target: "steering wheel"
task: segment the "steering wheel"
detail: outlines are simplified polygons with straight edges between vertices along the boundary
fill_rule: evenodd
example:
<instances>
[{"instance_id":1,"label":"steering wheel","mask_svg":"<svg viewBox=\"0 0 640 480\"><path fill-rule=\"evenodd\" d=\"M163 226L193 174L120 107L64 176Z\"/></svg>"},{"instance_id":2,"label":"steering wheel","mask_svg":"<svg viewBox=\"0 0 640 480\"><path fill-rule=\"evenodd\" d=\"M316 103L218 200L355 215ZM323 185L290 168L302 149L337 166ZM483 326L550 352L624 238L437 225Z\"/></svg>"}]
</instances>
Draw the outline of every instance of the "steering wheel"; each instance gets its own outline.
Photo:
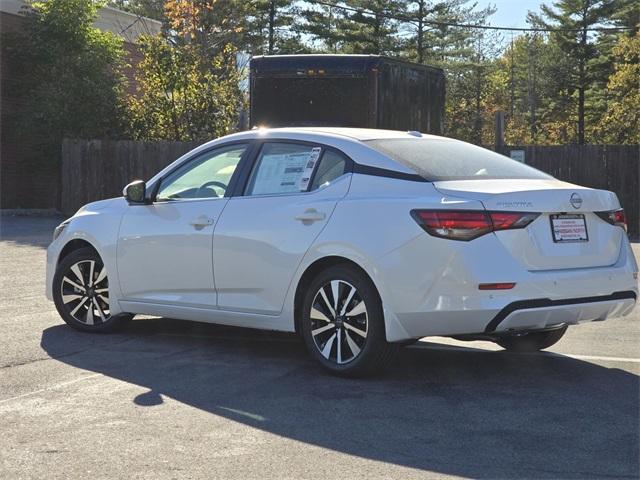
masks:
<instances>
[{"instance_id":1,"label":"steering wheel","mask_svg":"<svg viewBox=\"0 0 640 480\"><path fill-rule=\"evenodd\" d=\"M206 188L210 186L216 186L220 188L225 192L228 187L228 185L218 181L209 181L204 184L198 188L198 192L197 195L200 196L200 192L201 192ZM217 198L217 192L214 191L216 190L211 189Z\"/></svg>"}]
</instances>

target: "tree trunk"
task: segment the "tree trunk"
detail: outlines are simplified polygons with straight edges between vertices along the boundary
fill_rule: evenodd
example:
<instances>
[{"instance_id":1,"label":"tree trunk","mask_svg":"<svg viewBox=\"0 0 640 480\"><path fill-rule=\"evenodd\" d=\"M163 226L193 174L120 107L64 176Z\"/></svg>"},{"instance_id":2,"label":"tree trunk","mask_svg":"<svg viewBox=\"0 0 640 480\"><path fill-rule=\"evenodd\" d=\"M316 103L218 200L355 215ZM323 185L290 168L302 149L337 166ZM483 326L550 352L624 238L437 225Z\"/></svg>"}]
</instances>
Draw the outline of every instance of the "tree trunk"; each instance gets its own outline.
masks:
<instances>
[{"instance_id":1,"label":"tree trunk","mask_svg":"<svg viewBox=\"0 0 640 480\"><path fill-rule=\"evenodd\" d=\"M586 57L587 53L586 49L587 41L587 27L586 22L583 25L581 36L581 58L579 58L578 99L578 144L583 145L585 142L585 100L586 78Z\"/></svg>"},{"instance_id":2,"label":"tree trunk","mask_svg":"<svg viewBox=\"0 0 640 480\"><path fill-rule=\"evenodd\" d=\"M533 37L529 42L528 47L528 83L529 117L529 125L531 140L534 144L537 139L537 71L538 67L537 54L537 45L535 33Z\"/></svg>"},{"instance_id":3,"label":"tree trunk","mask_svg":"<svg viewBox=\"0 0 640 480\"><path fill-rule=\"evenodd\" d=\"M275 19L275 0L271 0L269 4L269 10L268 33L268 54L273 56L274 50L274 41Z\"/></svg>"},{"instance_id":4,"label":"tree trunk","mask_svg":"<svg viewBox=\"0 0 640 480\"><path fill-rule=\"evenodd\" d=\"M375 15L374 32L374 45L375 53L379 55L383 53L382 51L380 39L380 30L381 22L380 18L378 14Z\"/></svg>"},{"instance_id":5,"label":"tree trunk","mask_svg":"<svg viewBox=\"0 0 640 480\"><path fill-rule=\"evenodd\" d=\"M578 144L583 145L585 144L585 90L584 86L580 86L578 90Z\"/></svg>"},{"instance_id":6,"label":"tree trunk","mask_svg":"<svg viewBox=\"0 0 640 480\"><path fill-rule=\"evenodd\" d=\"M482 71L482 67L478 66L476 69L475 101L475 113L473 137L473 143L480 145L482 144L482 136L483 120L482 115L483 111L482 106L482 90L485 79Z\"/></svg>"},{"instance_id":7,"label":"tree trunk","mask_svg":"<svg viewBox=\"0 0 640 480\"><path fill-rule=\"evenodd\" d=\"M423 37L424 33L424 25L423 21L424 15L424 1L422 0L419 3L418 15L419 15L418 23L417 40L417 63L423 63L424 57Z\"/></svg>"},{"instance_id":8,"label":"tree trunk","mask_svg":"<svg viewBox=\"0 0 640 480\"><path fill-rule=\"evenodd\" d=\"M334 37L330 36L327 40L327 42L329 49L330 50L337 54L338 53L337 44ZM333 31L334 30L333 23L333 7L329 6L328 9L329 7L328 19L329 31Z\"/></svg>"}]
</instances>

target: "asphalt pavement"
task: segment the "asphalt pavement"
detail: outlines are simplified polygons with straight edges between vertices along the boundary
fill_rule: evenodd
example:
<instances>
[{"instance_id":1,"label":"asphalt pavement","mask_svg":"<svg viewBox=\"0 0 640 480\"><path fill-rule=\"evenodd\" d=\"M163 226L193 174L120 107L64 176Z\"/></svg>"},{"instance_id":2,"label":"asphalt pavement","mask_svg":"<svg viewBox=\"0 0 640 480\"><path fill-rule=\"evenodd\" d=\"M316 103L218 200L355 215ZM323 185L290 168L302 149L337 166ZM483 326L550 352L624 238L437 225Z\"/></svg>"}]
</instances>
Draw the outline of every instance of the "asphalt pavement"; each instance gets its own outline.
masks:
<instances>
[{"instance_id":1,"label":"asphalt pavement","mask_svg":"<svg viewBox=\"0 0 640 480\"><path fill-rule=\"evenodd\" d=\"M525 354L505 353L491 343L429 338L403 351L392 369L383 376L362 381L330 377L316 366L295 336L156 318L135 319L123 333L105 335L83 334L66 327L44 295L45 248L59 219L1 216L0 221L0 478L223 478L227 479L372 478L631 478L640 478L640 307L629 317L570 328L565 338L546 353ZM640 244L633 249L640 258Z\"/></svg>"}]
</instances>

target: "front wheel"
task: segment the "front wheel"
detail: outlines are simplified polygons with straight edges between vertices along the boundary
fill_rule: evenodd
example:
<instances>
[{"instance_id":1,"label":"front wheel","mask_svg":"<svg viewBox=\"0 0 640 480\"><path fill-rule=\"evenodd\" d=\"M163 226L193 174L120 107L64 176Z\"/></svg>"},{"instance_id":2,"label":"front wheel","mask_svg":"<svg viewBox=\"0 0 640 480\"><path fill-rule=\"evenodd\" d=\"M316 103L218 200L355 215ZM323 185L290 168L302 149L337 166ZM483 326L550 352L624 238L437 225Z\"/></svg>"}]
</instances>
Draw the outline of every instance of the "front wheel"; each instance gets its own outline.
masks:
<instances>
[{"instance_id":1,"label":"front wheel","mask_svg":"<svg viewBox=\"0 0 640 480\"><path fill-rule=\"evenodd\" d=\"M324 367L332 373L347 376L364 375L382 371L389 365L398 347L386 341L382 305L375 287L367 276L357 269L348 265L336 265L322 272L310 283L303 302L301 331L306 345L312 356Z\"/></svg>"},{"instance_id":2,"label":"front wheel","mask_svg":"<svg viewBox=\"0 0 640 480\"><path fill-rule=\"evenodd\" d=\"M53 295L56 308L65 322L77 330L93 332L106 332L115 330L131 319L131 315L111 315L109 301L109 281L106 268L99 255L92 248L82 248L71 253L60 262L53 279Z\"/></svg>"},{"instance_id":3,"label":"front wheel","mask_svg":"<svg viewBox=\"0 0 640 480\"><path fill-rule=\"evenodd\" d=\"M532 352L545 349L557 343L563 336L566 332L568 327L565 325L559 328L551 330L538 332L530 332L525 334L504 336L496 339L496 343L508 351L527 352Z\"/></svg>"}]
</instances>

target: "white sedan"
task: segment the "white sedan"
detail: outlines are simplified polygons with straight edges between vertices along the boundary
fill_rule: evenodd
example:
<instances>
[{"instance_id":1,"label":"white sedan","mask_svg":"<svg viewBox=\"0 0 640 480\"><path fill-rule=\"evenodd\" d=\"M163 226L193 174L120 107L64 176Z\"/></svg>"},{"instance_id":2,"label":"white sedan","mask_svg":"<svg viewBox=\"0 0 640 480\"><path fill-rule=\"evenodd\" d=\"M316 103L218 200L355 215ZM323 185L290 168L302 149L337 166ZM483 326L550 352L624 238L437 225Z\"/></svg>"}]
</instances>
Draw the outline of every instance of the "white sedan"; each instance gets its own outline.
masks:
<instances>
[{"instance_id":1,"label":"white sedan","mask_svg":"<svg viewBox=\"0 0 640 480\"><path fill-rule=\"evenodd\" d=\"M460 141L412 132L333 128L256 129L210 141L181 157L146 183L138 180L125 187L124 197L95 202L84 207L55 230L47 261L47 293L66 323L79 330L97 332L111 331L139 314L246 327L300 333L313 357L333 373L352 375L376 372L389 363L398 346L431 335L493 340L508 350L541 350L559 341L569 325L627 315L635 306L638 294L638 267L627 239L624 213L614 193L571 185L503 156Z\"/></svg>"}]
</instances>

